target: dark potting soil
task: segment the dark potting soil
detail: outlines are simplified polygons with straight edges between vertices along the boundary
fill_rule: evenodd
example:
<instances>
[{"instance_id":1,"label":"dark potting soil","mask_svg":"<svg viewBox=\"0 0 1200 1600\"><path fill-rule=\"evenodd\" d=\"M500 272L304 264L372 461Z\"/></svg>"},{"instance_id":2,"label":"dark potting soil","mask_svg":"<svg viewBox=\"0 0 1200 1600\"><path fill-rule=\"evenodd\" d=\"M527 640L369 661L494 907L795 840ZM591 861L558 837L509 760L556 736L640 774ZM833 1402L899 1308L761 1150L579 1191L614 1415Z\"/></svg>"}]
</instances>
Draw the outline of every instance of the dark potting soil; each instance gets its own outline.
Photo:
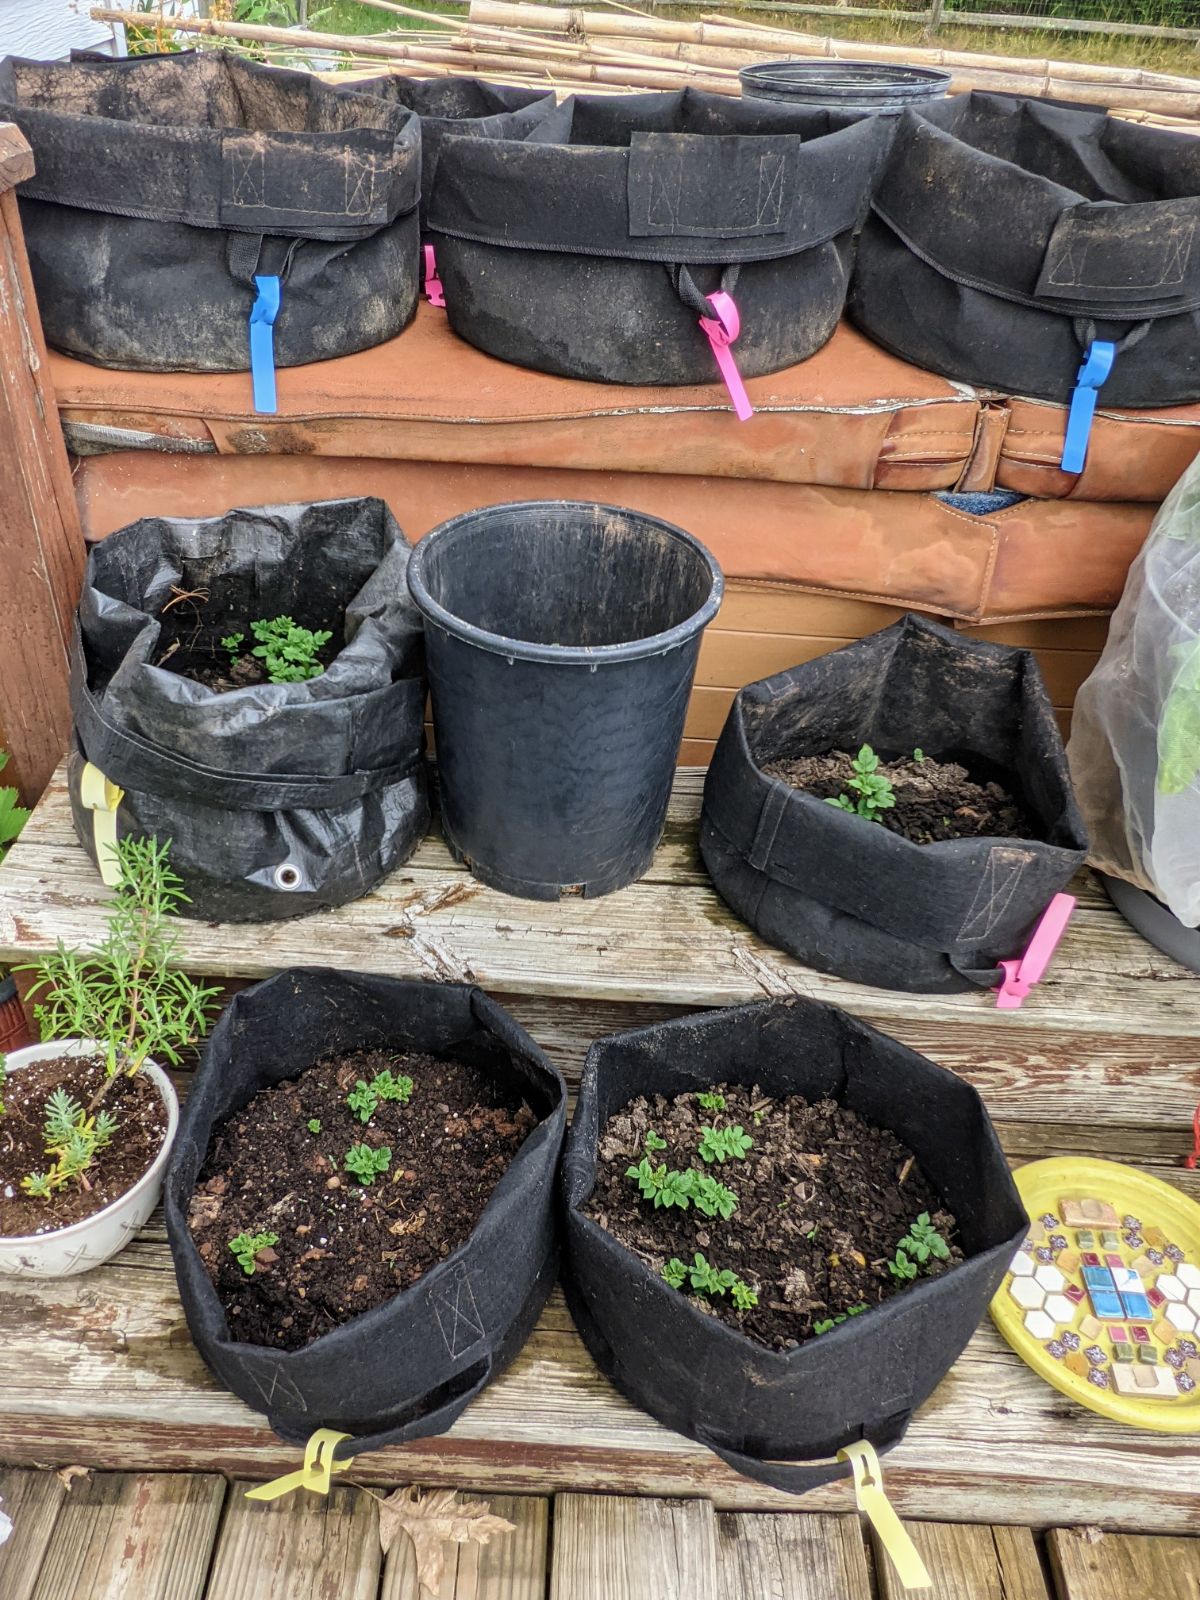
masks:
<instances>
[{"instance_id":1,"label":"dark potting soil","mask_svg":"<svg viewBox=\"0 0 1200 1600\"><path fill-rule=\"evenodd\" d=\"M46 1100L55 1088L62 1087L85 1109L106 1079L103 1058L66 1056L24 1067L7 1075L0 1093L5 1111L0 1118L0 1235L8 1237L46 1233L80 1222L116 1201L140 1180L160 1152L169 1117L155 1084L146 1075L114 1078L101 1105L117 1119L117 1130L110 1144L99 1152L84 1181L73 1180L47 1200L30 1197L21 1188L22 1177L48 1171L54 1159L46 1154L44 1131Z\"/></svg>"},{"instance_id":2,"label":"dark potting soil","mask_svg":"<svg viewBox=\"0 0 1200 1600\"><path fill-rule=\"evenodd\" d=\"M538 1119L526 1104L506 1095L477 1070L456 1061L373 1049L337 1055L319 1062L298 1077L261 1091L216 1133L191 1202L188 1225L224 1308L233 1338L284 1350L297 1350L328 1331L394 1297L469 1238L497 1184ZM381 1100L366 1123L345 1102L360 1078L368 1083L384 1069L414 1081L409 1103ZM391 1152L388 1168L366 1185L343 1166L347 1152L357 1144ZM278 1240L258 1253L253 1274L244 1273L229 1245L241 1233L274 1233Z\"/></svg>"},{"instance_id":3,"label":"dark potting soil","mask_svg":"<svg viewBox=\"0 0 1200 1600\"><path fill-rule=\"evenodd\" d=\"M881 762L876 773L892 782L896 802L894 807L877 813L881 825L918 845L954 839L984 837L1037 838L1037 830L1016 800L998 782L975 779L964 765L927 756L919 762L910 757ZM779 760L764 765L764 772L822 800L844 794L851 799L857 798L846 782L854 776L853 754L841 752Z\"/></svg>"},{"instance_id":4,"label":"dark potting soil","mask_svg":"<svg viewBox=\"0 0 1200 1600\"><path fill-rule=\"evenodd\" d=\"M817 1324L878 1304L903 1288L886 1268L912 1223L926 1211L950 1247L950 1258L920 1268L922 1276L942 1271L963 1257L954 1240L955 1219L944 1208L911 1153L890 1131L873 1126L832 1099L811 1104L799 1095L776 1100L739 1085L715 1085L726 1105L719 1113L701 1109L693 1093L675 1099L638 1097L610 1118L600 1138L597 1178L586 1212L656 1274L674 1257L690 1266L698 1251L717 1272L728 1268L758 1293L758 1306L739 1312L728 1295L710 1297L683 1286L695 1305L774 1349L790 1349L814 1334ZM728 1221L675 1207L655 1209L626 1171L642 1159L647 1130L666 1140L666 1148L649 1153L650 1164L678 1171L690 1167L716 1178L737 1193L737 1207ZM745 1158L707 1164L697 1153L704 1126L741 1127L754 1141Z\"/></svg>"},{"instance_id":5,"label":"dark potting soil","mask_svg":"<svg viewBox=\"0 0 1200 1600\"><path fill-rule=\"evenodd\" d=\"M161 630L155 665L167 671L194 679L218 694L270 682L263 660L251 654L256 642L251 632L250 618L227 616L215 619L209 614L204 590L191 594L178 593L159 614ZM336 657L343 645L343 614L340 610L332 620L309 621L295 618L314 631L330 631L331 639L317 651L317 659L326 669ZM245 645L234 655L220 643L223 638L241 634Z\"/></svg>"}]
</instances>

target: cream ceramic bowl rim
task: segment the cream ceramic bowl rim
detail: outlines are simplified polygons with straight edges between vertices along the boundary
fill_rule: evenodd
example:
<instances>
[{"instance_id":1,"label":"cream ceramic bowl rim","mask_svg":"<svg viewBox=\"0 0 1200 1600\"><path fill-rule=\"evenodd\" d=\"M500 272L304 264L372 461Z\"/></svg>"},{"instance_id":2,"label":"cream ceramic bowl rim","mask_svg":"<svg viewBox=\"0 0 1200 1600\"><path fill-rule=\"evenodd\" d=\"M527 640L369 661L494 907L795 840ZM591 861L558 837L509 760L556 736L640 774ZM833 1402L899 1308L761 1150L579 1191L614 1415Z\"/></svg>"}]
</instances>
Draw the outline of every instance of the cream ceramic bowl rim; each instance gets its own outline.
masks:
<instances>
[{"instance_id":1,"label":"cream ceramic bowl rim","mask_svg":"<svg viewBox=\"0 0 1200 1600\"><path fill-rule=\"evenodd\" d=\"M148 1058L139 1071L148 1071L167 1110L168 1125L154 1159L136 1183L99 1210L75 1223L29 1235L0 1235L0 1252L13 1248L30 1248L77 1234L93 1226L150 1184L167 1158L178 1124L179 1111L177 1094L166 1073L158 1063ZM103 1047L95 1040L70 1039L45 1041L8 1053L6 1071L17 1072L36 1064L35 1060L20 1061L14 1065L12 1057L36 1051L40 1059L54 1059L46 1052L59 1052L78 1057L99 1052Z\"/></svg>"}]
</instances>

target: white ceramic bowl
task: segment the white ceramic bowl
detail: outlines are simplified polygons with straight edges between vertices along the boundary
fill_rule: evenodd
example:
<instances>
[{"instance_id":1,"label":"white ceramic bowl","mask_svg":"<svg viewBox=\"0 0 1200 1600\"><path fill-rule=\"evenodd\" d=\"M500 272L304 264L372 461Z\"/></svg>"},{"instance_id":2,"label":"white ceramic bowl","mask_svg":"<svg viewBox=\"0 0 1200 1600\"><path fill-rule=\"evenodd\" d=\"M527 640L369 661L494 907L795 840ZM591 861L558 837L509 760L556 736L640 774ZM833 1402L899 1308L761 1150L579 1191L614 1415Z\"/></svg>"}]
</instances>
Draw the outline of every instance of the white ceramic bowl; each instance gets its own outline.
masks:
<instances>
[{"instance_id":1,"label":"white ceramic bowl","mask_svg":"<svg viewBox=\"0 0 1200 1600\"><path fill-rule=\"evenodd\" d=\"M158 1201L169 1154L176 1135L179 1115L178 1100L169 1078L157 1064L148 1060L141 1069L155 1083L168 1113L168 1126L160 1149L152 1165L132 1188L111 1204L86 1219L58 1230L29 1236L0 1236L0 1274L42 1278L60 1278L80 1274L105 1263L125 1246L148 1219ZM93 1041L75 1040L30 1046L11 1053L7 1056L7 1071L10 1076L26 1067L47 1059L94 1054L98 1048Z\"/></svg>"}]
</instances>

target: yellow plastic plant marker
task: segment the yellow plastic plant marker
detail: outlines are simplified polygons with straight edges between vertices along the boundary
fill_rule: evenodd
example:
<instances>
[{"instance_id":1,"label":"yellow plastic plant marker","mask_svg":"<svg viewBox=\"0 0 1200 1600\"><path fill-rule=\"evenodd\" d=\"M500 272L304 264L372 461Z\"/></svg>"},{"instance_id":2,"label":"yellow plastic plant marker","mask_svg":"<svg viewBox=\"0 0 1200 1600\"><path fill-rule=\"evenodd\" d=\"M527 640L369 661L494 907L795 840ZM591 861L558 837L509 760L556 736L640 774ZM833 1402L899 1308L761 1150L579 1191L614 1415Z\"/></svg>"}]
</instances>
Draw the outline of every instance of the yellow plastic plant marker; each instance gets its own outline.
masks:
<instances>
[{"instance_id":1,"label":"yellow plastic plant marker","mask_svg":"<svg viewBox=\"0 0 1200 1600\"><path fill-rule=\"evenodd\" d=\"M98 868L105 886L116 887L120 881L120 868L117 853L116 813L126 791L109 780L93 763L86 763L81 774L80 795L82 805L93 813L93 833Z\"/></svg>"},{"instance_id":2,"label":"yellow plastic plant marker","mask_svg":"<svg viewBox=\"0 0 1200 1600\"><path fill-rule=\"evenodd\" d=\"M858 1510L867 1518L887 1553L905 1589L931 1588L932 1582L921 1557L885 1493L877 1454L869 1442L857 1441L838 1451L838 1459L848 1461L852 1464L854 1489Z\"/></svg>"},{"instance_id":3,"label":"yellow plastic plant marker","mask_svg":"<svg viewBox=\"0 0 1200 1600\"><path fill-rule=\"evenodd\" d=\"M312 1434L306 1444L303 1468L261 1485L255 1486L245 1492L245 1497L253 1500L274 1501L301 1487L327 1496L330 1489L332 1474L347 1471L354 1457L341 1461L334 1460L334 1450L338 1443L351 1436L329 1429L319 1429Z\"/></svg>"}]
</instances>

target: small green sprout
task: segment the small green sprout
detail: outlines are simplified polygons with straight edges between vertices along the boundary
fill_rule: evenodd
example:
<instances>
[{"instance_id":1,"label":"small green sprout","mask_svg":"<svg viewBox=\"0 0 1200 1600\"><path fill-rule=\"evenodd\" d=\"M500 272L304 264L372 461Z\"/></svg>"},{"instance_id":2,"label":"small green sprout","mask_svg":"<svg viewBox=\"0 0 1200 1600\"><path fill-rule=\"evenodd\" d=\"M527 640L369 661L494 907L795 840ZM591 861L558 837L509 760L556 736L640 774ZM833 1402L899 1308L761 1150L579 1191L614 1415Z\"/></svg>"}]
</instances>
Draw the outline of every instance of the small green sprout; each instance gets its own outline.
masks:
<instances>
[{"instance_id":1,"label":"small green sprout","mask_svg":"<svg viewBox=\"0 0 1200 1600\"><path fill-rule=\"evenodd\" d=\"M847 786L857 798L851 798L844 794L828 798L826 803L869 820L880 820L878 813L895 806L895 794L889 778L878 773L879 758L870 746L864 744L852 764L854 776L847 780Z\"/></svg>"},{"instance_id":2,"label":"small green sprout","mask_svg":"<svg viewBox=\"0 0 1200 1600\"><path fill-rule=\"evenodd\" d=\"M911 1281L917 1277L919 1268L916 1262L910 1259L903 1247L899 1246L896 1251L894 1259L887 1261L887 1268L892 1277L899 1282Z\"/></svg>"},{"instance_id":3,"label":"small green sprout","mask_svg":"<svg viewBox=\"0 0 1200 1600\"><path fill-rule=\"evenodd\" d=\"M819 1228L819 1222L806 1235L807 1242L813 1242L816 1238Z\"/></svg>"},{"instance_id":4,"label":"small green sprout","mask_svg":"<svg viewBox=\"0 0 1200 1600\"><path fill-rule=\"evenodd\" d=\"M695 1252L693 1264L689 1269L689 1276L692 1288L698 1292L710 1295L724 1295L732 1288L737 1279L735 1274L728 1269L717 1270L711 1266L701 1252Z\"/></svg>"},{"instance_id":5,"label":"small green sprout","mask_svg":"<svg viewBox=\"0 0 1200 1600\"><path fill-rule=\"evenodd\" d=\"M646 1132L644 1139L644 1147L647 1153L650 1153L667 1149L667 1141L651 1129Z\"/></svg>"},{"instance_id":6,"label":"small green sprout","mask_svg":"<svg viewBox=\"0 0 1200 1600\"><path fill-rule=\"evenodd\" d=\"M278 1235L273 1232L267 1231L252 1234L246 1230L229 1241L229 1248L234 1254L244 1273L251 1277L256 1271L256 1259L260 1251L278 1244Z\"/></svg>"},{"instance_id":7,"label":"small green sprout","mask_svg":"<svg viewBox=\"0 0 1200 1600\"><path fill-rule=\"evenodd\" d=\"M363 1079L359 1078L354 1089L346 1097L346 1105L358 1115L361 1122L366 1124L378 1106L378 1096L370 1085Z\"/></svg>"},{"instance_id":8,"label":"small green sprout","mask_svg":"<svg viewBox=\"0 0 1200 1600\"><path fill-rule=\"evenodd\" d=\"M221 646L229 655L232 661L236 661L241 652L241 647L245 640L245 635L239 632L221 638L220 642Z\"/></svg>"},{"instance_id":9,"label":"small green sprout","mask_svg":"<svg viewBox=\"0 0 1200 1600\"><path fill-rule=\"evenodd\" d=\"M828 1332L835 1326L866 1311L868 1307L866 1303L860 1303L831 1318L815 1321L813 1325L813 1335L818 1335Z\"/></svg>"},{"instance_id":10,"label":"small green sprout","mask_svg":"<svg viewBox=\"0 0 1200 1600\"><path fill-rule=\"evenodd\" d=\"M917 764L921 764L927 759L922 748L918 747L913 750L912 760Z\"/></svg>"},{"instance_id":11,"label":"small green sprout","mask_svg":"<svg viewBox=\"0 0 1200 1600\"><path fill-rule=\"evenodd\" d=\"M736 1192L709 1175L689 1172L691 1197L698 1211L711 1218L719 1216L724 1220L728 1220L739 1205Z\"/></svg>"},{"instance_id":12,"label":"small green sprout","mask_svg":"<svg viewBox=\"0 0 1200 1600\"><path fill-rule=\"evenodd\" d=\"M751 1113L754 1126L757 1127L761 1125L764 1117L764 1112L759 1109L754 1109Z\"/></svg>"},{"instance_id":13,"label":"small green sprout","mask_svg":"<svg viewBox=\"0 0 1200 1600\"><path fill-rule=\"evenodd\" d=\"M636 1182L643 1197L653 1201L655 1209L677 1207L682 1210L688 1210L692 1191L693 1175L689 1170L685 1172L669 1170L664 1163L652 1168L648 1158L644 1157L637 1165L628 1167L625 1176Z\"/></svg>"},{"instance_id":14,"label":"small green sprout","mask_svg":"<svg viewBox=\"0 0 1200 1600\"><path fill-rule=\"evenodd\" d=\"M306 1124L309 1132L315 1135L320 1133L322 1125L320 1118L309 1118Z\"/></svg>"},{"instance_id":15,"label":"small green sprout","mask_svg":"<svg viewBox=\"0 0 1200 1600\"><path fill-rule=\"evenodd\" d=\"M376 1177L389 1169L392 1151L388 1146L376 1150L364 1143L359 1143L352 1146L344 1158L344 1169L356 1176L363 1185L371 1185Z\"/></svg>"},{"instance_id":16,"label":"small green sprout","mask_svg":"<svg viewBox=\"0 0 1200 1600\"><path fill-rule=\"evenodd\" d=\"M291 617L280 616L270 619L261 619L251 622L251 630L258 643L252 650L253 656L263 661L270 682L275 684L306 681L322 674L324 669L318 658L319 651L333 636L330 630L312 631L296 624Z\"/></svg>"},{"instance_id":17,"label":"small green sprout","mask_svg":"<svg viewBox=\"0 0 1200 1600\"><path fill-rule=\"evenodd\" d=\"M734 1282L731 1293L734 1305L739 1310L748 1310L758 1305L758 1294L738 1277Z\"/></svg>"},{"instance_id":18,"label":"small green sprout","mask_svg":"<svg viewBox=\"0 0 1200 1600\"><path fill-rule=\"evenodd\" d=\"M407 1075L394 1076L390 1070L385 1069L375 1075L371 1082L371 1088L380 1100L407 1104L411 1097L414 1086L413 1080Z\"/></svg>"},{"instance_id":19,"label":"small green sprout","mask_svg":"<svg viewBox=\"0 0 1200 1600\"><path fill-rule=\"evenodd\" d=\"M697 1103L701 1109L710 1112L720 1112L724 1110L726 1105L725 1097L721 1094L716 1092L703 1092L696 1095Z\"/></svg>"},{"instance_id":20,"label":"small green sprout","mask_svg":"<svg viewBox=\"0 0 1200 1600\"><path fill-rule=\"evenodd\" d=\"M392 1101L406 1104L410 1098L414 1087L412 1079L406 1076L396 1077L387 1069L375 1075L369 1084L362 1078L358 1079L355 1087L346 1097L347 1106L358 1115L361 1122L367 1123L378 1107L380 1101Z\"/></svg>"},{"instance_id":21,"label":"small green sprout","mask_svg":"<svg viewBox=\"0 0 1200 1600\"><path fill-rule=\"evenodd\" d=\"M672 1258L666 1262L661 1270L661 1276L670 1287L677 1289L681 1289L686 1281L688 1270L685 1264L677 1258Z\"/></svg>"},{"instance_id":22,"label":"small green sprout","mask_svg":"<svg viewBox=\"0 0 1200 1600\"><path fill-rule=\"evenodd\" d=\"M716 1161L723 1163L731 1158L744 1159L754 1140L738 1125L719 1130L707 1125L701 1128L701 1138L698 1151L703 1160L709 1163Z\"/></svg>"},{"instance_id":23,"label":"small green sprout","mask_svg":"<svg viewBox=\"0 0 1200 1600\"><path fill-rule=\"evenodd\" d=\"M900 1247L911 1261L915 1261L921 1266L927 1266L932 1259L947 1260L950 1255L950 1246L933 1223L928 1212L922 1212L911 1225L908 1233L900 1242Z\"/></svg>"}]
</instances>

